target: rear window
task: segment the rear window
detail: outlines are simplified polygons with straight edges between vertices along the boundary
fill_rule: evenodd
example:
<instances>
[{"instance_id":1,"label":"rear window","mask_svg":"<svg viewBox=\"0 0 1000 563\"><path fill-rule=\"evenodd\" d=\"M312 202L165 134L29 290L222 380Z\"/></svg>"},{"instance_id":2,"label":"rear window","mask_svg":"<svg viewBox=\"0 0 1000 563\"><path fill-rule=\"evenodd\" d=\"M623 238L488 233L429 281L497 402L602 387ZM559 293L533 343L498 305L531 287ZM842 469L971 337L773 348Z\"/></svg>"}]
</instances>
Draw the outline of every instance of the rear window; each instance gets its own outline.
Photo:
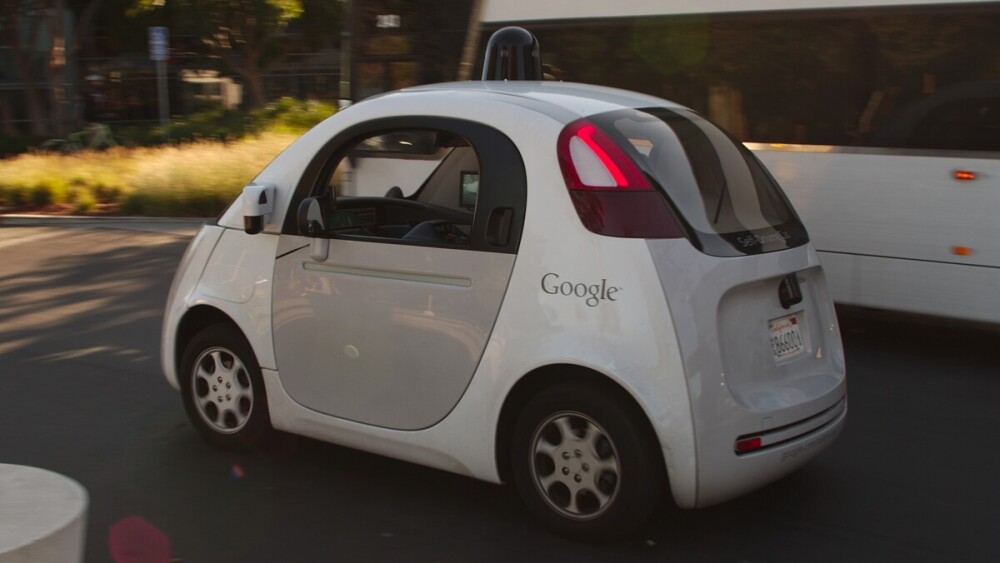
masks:
<instances>
[{"instance_id":1,"label":"rear window","mask_svg":"<svg viewBox=\"0 0 1000 563\"><path fill-rule=\"evenodd\" d=\"M688 228L693 243L705 253L720 256L735 256L777 251L805 244L808 239L804 228L776 182L751 152L721 129L692 111L682 109L651 108L640 110L620 110L597 115L589 118L615 139L664 192Z\"/></svg>"}]
</instances>

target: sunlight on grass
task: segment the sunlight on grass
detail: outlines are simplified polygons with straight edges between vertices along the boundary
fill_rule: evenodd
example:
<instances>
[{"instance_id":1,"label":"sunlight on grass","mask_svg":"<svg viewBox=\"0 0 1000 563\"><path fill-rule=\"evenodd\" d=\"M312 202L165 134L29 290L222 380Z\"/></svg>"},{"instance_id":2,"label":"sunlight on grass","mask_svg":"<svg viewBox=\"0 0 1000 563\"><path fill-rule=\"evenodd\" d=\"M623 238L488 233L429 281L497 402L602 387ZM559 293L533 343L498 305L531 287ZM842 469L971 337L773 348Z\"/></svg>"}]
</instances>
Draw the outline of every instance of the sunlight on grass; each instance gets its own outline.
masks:
<instances>
[{"instance_id":1,"label":"sunlight on grass","mask_svg":"<svg viewBox=\"0 0 1000 563\"><path fill-rule=\"evenodd\" d=\"M11 208L36 208L61 204L77 214L110 209L121 213L151 216L192 216L205 217L217 215L261 169L296 138L295 134L268 133L234 142L205 141L151 148L114 148L101 152L87 151L65 155L51 154L27 154L0 161L0 206Z\"/></svg>"}]
</instances>

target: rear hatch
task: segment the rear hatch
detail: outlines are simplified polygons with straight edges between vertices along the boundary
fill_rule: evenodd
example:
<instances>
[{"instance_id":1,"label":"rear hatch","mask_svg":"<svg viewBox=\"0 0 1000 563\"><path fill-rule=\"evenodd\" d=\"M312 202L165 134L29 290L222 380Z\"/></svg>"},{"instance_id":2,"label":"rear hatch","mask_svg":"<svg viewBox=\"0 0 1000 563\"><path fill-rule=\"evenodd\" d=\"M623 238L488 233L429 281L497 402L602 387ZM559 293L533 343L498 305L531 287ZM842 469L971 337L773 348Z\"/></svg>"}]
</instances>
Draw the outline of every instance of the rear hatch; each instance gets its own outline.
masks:
<instances>
[{"instance_id":1,"label":"rear hatch","mask_svg":"<svg viewBox=\"0 0 1000 563\"><path fill-rule=\"evenodd\" d=\"M819 261L804 227L776 182L750 151L698 114L678 106L642 109L620 109L590 116L566 125L558 141L559 160L571 199L585 228L600 235L645 239L661 282L684 363L684 374L664 373L663 377L686 377L697 443L698 505L709 505L744 492L784 474L813 457L841 428L847 408L844 358L836 317Z\"/></svg>"},{"instance_id":2,"label":"rear hatch","mask_svg":"<svg viewBox=\"0 0 1000 563\"><path fill-rule=\"evenodd\" d=\"M656 108L641 110L620 110L589 117L654 182L682 236L647 238L673 318L684 359L701 458L730 459L792 442L817 429L817 420L830 420L845 407L844 359L836 317L821 268L803 226L774 179L749 150L698 114L682 108Z\"/></svg>"}]
</instances>

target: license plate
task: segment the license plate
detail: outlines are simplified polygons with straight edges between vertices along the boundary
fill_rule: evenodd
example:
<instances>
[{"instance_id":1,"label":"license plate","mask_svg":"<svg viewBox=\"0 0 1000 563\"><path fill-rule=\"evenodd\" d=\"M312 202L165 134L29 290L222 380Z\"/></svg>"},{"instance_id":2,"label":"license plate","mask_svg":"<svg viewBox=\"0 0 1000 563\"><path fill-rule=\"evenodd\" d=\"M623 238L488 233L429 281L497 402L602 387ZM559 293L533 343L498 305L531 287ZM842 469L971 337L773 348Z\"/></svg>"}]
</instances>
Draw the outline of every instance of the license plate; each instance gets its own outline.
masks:
<instances>
[{"instance_id":1,"label":"license plate","mask_svg":"<svg viewBox=\"0 0 1000 563\"><path fill-rule=\"evenodd\" d=\"M772 350L775 360L781 360L795 355L803 351L805 347L801 331L799 315L793 314L788 316L770 320L768 324Z\"/></svg>"}]
</instances>

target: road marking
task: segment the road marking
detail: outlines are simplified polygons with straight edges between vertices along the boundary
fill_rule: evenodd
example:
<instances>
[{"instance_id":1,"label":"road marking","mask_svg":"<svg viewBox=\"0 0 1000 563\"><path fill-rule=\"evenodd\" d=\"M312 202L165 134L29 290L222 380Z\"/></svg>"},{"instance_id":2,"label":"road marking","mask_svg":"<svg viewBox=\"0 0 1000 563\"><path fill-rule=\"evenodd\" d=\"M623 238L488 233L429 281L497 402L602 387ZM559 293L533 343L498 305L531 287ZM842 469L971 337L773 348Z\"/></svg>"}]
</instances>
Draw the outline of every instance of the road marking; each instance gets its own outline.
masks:
<instances>
[{"instance_id":1,"label":"road marking","mask_svg":"<svg viewBox=\"0 0 1000 563\"><path fill-rule=\"evenodd\" d=\"M14 246L25 243L38 241L56 237L65 234L65 229L48 229L39 233L37 228L28 228L22 229L14 228L10 231L20 231L26 233L19 237L17 232L13 232L13 237L6 240L0 240L0 248L5 248ZM4 231L0 231L0 234L10 233L6 228Z\"/></svg>"},{"instance_id":2,"label":"road marking","mask_svg":"<svg viewBox=\"0 0 1000 563\"><path fill-rule=\"evenodd\" d=\"M141 361L149 358L149 356L143 354L140 350L103 345L99 345L88 348L84 348L59 352L55 352L35 358L37 360L46 363L79 359L100 354L110 353L115 356L131 356L134 361Z\"/></svg>"},{"instance_id":3,"label":"road marking","mask_svg":"<svg viewBox=\"0 0 1000 563\"><path fill-rule=\"evenodd\" d=\"M165 244L175 242L178 237L192 237L205 222L204 220L196 220L201 222L179 220L175 221L155 221L149 224L130 221L115 222L108 220L101 222L84 222L68 223L50 226L9 226L0 228L0 249L16 246L21 244L43 240L63 235L68 231L119 231L123 230L162 236L157 240L147 239L146 244Z\"/></svg>"}]
</instances>

